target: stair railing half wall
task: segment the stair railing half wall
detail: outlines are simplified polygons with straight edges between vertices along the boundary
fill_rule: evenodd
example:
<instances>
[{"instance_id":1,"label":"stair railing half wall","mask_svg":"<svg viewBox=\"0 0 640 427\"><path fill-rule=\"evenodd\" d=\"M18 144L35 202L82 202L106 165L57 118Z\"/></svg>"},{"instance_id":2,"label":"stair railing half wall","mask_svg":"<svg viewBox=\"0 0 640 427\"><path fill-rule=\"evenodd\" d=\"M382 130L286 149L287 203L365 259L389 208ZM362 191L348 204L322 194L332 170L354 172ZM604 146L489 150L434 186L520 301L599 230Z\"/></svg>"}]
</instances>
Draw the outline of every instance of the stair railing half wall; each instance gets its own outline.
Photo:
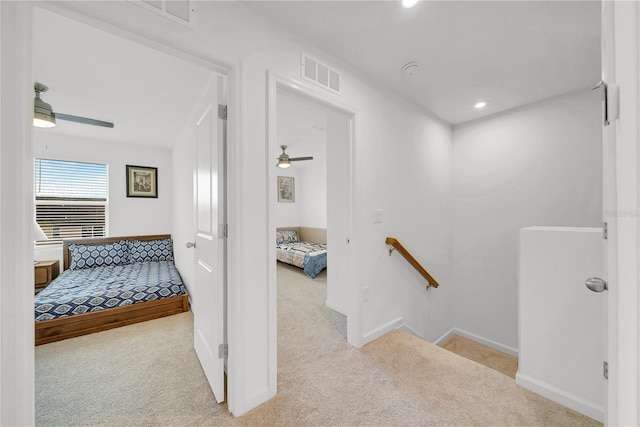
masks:
<instances>
[{"instance_id":1,"label":"stair railing half wall","mask_svg":"<svg viewBox=\"0 0 640 427\"><path fill-rule=\"evenodd\" d=\"M409 263L412 266L427 280L426 291L431 287L437 288L439 286L438 282L434 279L428 271L422 267L419 263L396 238L387 237L385 243L393 247L389 251L389 256L391 256L394 250L397 250Z\"/></svg>"}]
</instances>

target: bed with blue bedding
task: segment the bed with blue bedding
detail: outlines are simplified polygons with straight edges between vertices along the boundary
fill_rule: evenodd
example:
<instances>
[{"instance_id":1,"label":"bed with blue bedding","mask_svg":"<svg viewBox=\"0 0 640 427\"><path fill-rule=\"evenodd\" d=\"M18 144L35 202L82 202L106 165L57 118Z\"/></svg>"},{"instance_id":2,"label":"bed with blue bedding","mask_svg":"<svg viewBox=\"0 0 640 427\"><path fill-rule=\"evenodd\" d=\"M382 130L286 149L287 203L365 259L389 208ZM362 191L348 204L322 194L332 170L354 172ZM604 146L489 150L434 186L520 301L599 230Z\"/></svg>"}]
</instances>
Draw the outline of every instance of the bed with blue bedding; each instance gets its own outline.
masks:
<instances>
[{"instance_id":1,"label":"bed with blue bedding","mask_svg":"<svg viewBox=\"0 0 640 427\"><path fill-rule=\"evenodd\" d=\"M174 314L188 310L188 297L179 273L173 262L173 244L170 235L156 235L109 238L65 240L63 244L64 258L64 270L57 278L35 297L34 312L37 345Z\"/></svg>"},{"instance_id":2,"label":"bed with blue bedding","mask_svg":"<svg viewBox=\"0 0 640 427\"><path fill-rule=\"evenodd\" d=\"M276 254L277 260L303 269L304 273L311 278L316 278L319 273L327 267L327 247L326 243L318 243L301 240L299 234L299 228L293 229L278 229L276 233Z\"/></svg>"}]
</instances>

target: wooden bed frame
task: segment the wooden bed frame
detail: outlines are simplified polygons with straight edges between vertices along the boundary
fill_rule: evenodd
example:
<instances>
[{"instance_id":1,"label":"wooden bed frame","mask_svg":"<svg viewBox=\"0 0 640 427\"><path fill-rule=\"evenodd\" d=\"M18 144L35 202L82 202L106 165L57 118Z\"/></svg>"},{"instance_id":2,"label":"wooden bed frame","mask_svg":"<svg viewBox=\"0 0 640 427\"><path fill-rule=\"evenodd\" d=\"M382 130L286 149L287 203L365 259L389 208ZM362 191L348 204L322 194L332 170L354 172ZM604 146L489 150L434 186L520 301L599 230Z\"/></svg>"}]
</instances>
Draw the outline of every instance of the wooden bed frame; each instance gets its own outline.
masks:
<instances>
[{"instance_id":1,"label":"wooden bed frame","mask_svg":"<svg viewBox=\"0 0 640 427\"><path fill-rule=\"evenodd\" d=\"M183 295L157 300L137 303L125 306L112 308L54 319L35 322L35 345L44 344L136 323L189 311L188 295ZM68 269L71 262L71 255L69 249L70 244L96 245L116 242L123 240L133 240L148 241L166 239L172 235L148 235L146 236L134 236L99 238L93 238L71 239L63 241L63 266L64 270Z\"/></svg>"}]
</instances>

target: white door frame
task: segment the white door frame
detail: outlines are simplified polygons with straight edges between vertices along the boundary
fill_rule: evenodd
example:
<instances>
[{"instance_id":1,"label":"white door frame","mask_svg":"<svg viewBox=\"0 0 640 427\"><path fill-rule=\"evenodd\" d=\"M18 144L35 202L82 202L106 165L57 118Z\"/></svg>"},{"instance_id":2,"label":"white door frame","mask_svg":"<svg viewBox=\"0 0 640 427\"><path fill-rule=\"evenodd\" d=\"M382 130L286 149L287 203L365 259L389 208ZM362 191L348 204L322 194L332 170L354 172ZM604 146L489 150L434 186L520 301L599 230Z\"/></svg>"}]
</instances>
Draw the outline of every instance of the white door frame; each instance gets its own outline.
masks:
<instances>
[{"instance_id":1,"label":"white door frame","mask_svg":"<svg viewBox=\"0 0 640 427\"><path fill-rule=\"evenodd\" d=\"M320 104L343 113L350 117L351 128L349 146L350 157L349 162L349 212L348 227L350 231L349 242L349 277L347 282L350 286L348 294L348 303L347 342L358 349L363 346L362 333L362 288L360 280L357 258L358 234L356 218L355 187L355 149L357 109L340 102L329 96L319 92L302 81L285 77L269 71L267 77L267 86L268 90L267 99L268 110L267 127L267 163L268 217L267 226L268 242L275 242L275 232L276 228L275 215L277 199L276 177L277 173L276 162L279 152L276 132L278 87L285 88L316 104ZM277 301L276 252L274 244L270 244L268 252L269 274L268 281L269 307L268 311L269 325L269 387L274 396L277 389Z\"/></svg>"},{"instance_id":2,"label":"white door frame","mask_svg":"<svg viewBox=\"0 0 640 427\"><path fill-rule=\"evenodd\" d=\"M0 66L0 235L0 425L33 425L35 420L34 352L33 293L29 284L33 282L33 242L31 238L34 206L33 199L33 179L32 108L33 90L32 67L32 6L26 2L0 2L0 38L2 57Z\"/></svg>"},{"instance_id":3,"label":"white door frame","mask_svg":"<svg viewBox=\"0 0 640 427\"><path fill-rule=\"evenodd\" d=\"M609 126L616 126L615 157L615 211L606 213L605 217L614 215L613 228L609 233L611 250L607 261L611 275L608 299L608 346L606 353L609 369L609 378L606 385L605 421L607 425L640 425L640 269L640 214L639 210L640 192L640 81L640 42L638 35L640 28L640 5L636 2L603 2L603 13L607 22L613 23L613 31L604 30L607 42L614 47L613 69L614 76L612 90L619 86L619 119ZM613 142L605 140L605 144Z\"/></svg>"}]
</instances>

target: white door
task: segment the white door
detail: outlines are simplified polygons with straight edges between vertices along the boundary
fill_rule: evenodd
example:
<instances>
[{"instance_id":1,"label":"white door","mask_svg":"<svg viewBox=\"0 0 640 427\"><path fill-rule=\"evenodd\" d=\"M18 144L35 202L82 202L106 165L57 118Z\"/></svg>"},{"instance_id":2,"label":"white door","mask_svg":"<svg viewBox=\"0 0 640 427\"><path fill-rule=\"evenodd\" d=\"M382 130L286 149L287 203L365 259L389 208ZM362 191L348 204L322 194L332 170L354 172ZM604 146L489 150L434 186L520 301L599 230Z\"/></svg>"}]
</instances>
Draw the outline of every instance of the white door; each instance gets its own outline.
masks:
<instances>
[{"instance_id":1,"label":"white door","mask_svg":"<svg viewBox=\"0 0 640 427\"><path fill-rule=\"evenodd\" d=\"M196 148L195 201L196 221L195 260L197 299L193 304L194 322L194 347L218 404L225 399L224 380L224 350L220 347L225 341L226 253L225 226L226 222L225 165L226 143L226 120L225 115L219 114L219 105L224 105L224 78L216 75L210 83L200 109L199 118L196 123Z\"/></svg>"},{"instance_id":2,"label":"white door","mask_svg":"<svg viewBox=\"0 0 640 427\"><path fill-rule=\"evenodd\" d=\"M328 249L327 262L327 295L326 306L346 316L350 322L349 298L351 281L349 275L349 241L351 232L350 225L350 181L349 170L351 158L350 153L350 117L345 114L330 109L327 113L327 163L328 167L327 180L327 245Z\"/></svg>"}]
</instances>

